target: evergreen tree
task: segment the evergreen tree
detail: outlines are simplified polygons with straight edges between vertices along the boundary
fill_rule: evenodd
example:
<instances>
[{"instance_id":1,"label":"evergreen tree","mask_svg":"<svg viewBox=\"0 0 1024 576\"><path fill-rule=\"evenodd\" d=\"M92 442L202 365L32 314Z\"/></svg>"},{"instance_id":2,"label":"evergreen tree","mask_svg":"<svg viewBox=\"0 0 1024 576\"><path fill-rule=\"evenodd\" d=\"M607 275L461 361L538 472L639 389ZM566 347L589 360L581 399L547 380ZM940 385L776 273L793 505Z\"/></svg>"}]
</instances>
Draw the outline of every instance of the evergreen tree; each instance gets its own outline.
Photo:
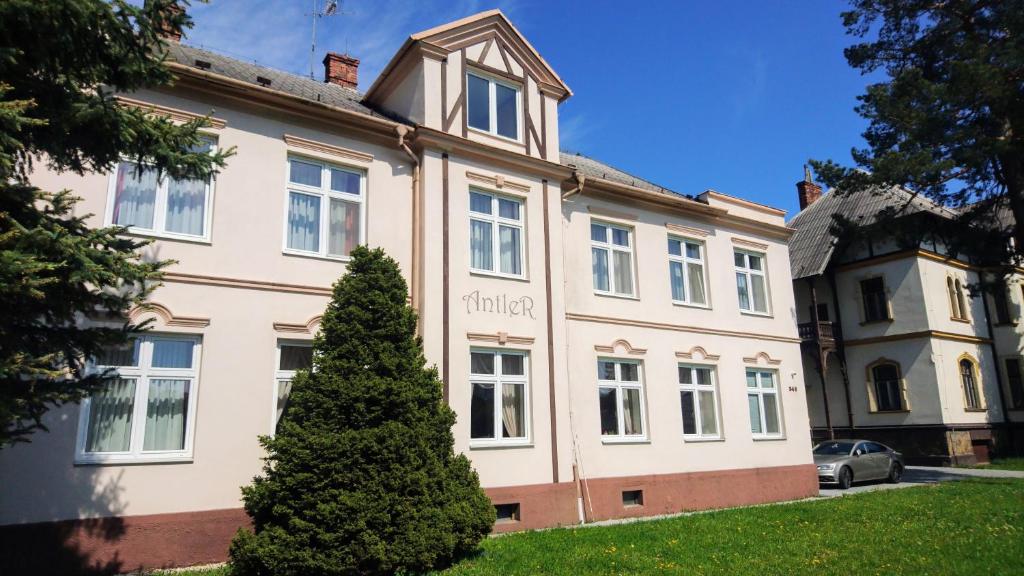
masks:
<instances>
[{"instance_id":1,"label":"evergreen tree","mask_svg":"<svg viewBox=\"0 0 1024 576\"><path fill-rule=\"evenodd\" d=\"M183 8L173 0L146 0L141 6L124 0L1 0L0 5L0 447L26 438L42 426L41 417L50 407L77 400L107 381L107 374L85 374L83 360L106 346L123 343L142 327L128 323L119 328L92 327L81 321L88 316L124 317L130 309L143 302L159 280L164 262L143 262L137 251L148 243L122 237L120 228L93 229L89 224L90 215L75 214L76 197L69 191L44 191L30 183L33 163L44 164L52 170L79 174L110 171L124 156L150 165L175 178L207 178L231 152L195 153L204 119L180 125L116 103L114 94L170 85L173 75L164 65L163 33L176 33L191 24Z\"/></svg>"},{"instance_id":2,"label":"evergreen tree","mask_svg":"<svg viewBox=\"0 0 1024 576\"><path fill-rule=\"evenodd\" d=\"M447 565L475 548L495 522L495 512L466 456L453 454L454 413L442 400L442 386L434 368L426 368L420 339L416 335L416 314L407 304L407 287L396 263L379 249L356 248L344 276L337 282L314 344L313 369L299 373L293 381L288 405L274 437L260 438L267 452L262 476L243 489L244 504L256 531L239 530L229 552L235 574L251 576L341 575L419 572Z\"/></svg>"},{"instance_id":3,"label":"evergreen tree","mask_svg":"<svg viewBox=\"0 0 1024 576\"><path fill-rule=\"evenodd\" d=\"M845 49L848 64L866 74L885 74L881 80L868 86L856 111L870 123L864 135L868 147L853 150L853 160L860 169L845 168L833 162L812 162L820 180L846 194L870 193L881 187L902 186L944 205L957 208L970 206L946 232L959 245L954 248L983 260L1019 262L1024 253L1024 0L850 0L851 8L841 16L848 33L864 41ZM892 219L882 217L881 224L891 227Z\"/></svg>"}]
</instances>

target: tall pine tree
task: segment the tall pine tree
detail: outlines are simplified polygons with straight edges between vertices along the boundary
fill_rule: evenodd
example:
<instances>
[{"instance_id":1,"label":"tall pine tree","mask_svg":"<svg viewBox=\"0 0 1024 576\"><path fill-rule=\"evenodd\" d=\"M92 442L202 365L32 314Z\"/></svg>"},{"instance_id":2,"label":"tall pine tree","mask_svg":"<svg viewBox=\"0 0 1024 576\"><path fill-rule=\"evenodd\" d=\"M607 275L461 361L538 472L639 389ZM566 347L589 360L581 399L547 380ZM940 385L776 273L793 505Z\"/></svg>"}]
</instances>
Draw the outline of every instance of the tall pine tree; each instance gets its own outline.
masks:
<instances>
[{"instance_id":1,"label":"tall pine tree","mask_svg":"<svg viewBox=\"0 0 1024 576\"><path fill-rule=\"evenodd\" d=\"M473 549L490 530L496 515L465 455L454 455L454 413L444 402L436 369L426 367L421 343L416 334L416 314L407 304L407 287L396 263L379 249L354 249L347 274L337 282L314 344L313 371L299 373L293 381L287 407L275 436L260 438L267 452L263 474L242 490L246 509L253 521L255 533L240 529L230 549L234 573L255 576L390 574L401 571L419 572L447 565Z\"/></svg>"}]
</instances>

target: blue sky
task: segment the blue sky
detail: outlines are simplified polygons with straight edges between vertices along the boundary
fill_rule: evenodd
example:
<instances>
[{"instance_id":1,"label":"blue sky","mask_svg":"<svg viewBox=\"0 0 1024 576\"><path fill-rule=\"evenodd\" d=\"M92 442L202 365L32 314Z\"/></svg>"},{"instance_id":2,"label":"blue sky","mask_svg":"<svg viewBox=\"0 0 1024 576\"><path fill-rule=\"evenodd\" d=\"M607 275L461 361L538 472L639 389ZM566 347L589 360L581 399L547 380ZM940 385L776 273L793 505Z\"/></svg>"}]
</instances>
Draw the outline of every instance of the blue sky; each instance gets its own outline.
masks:
<instances>
[{"instance_id":1,"label":"blue sky","mask_svg":"<svg viewBox=\"0 0 1024 576\"><path fill-rule=\"evenodd\" d=\"M326 50L350 53L360 59L360 89L366 89L409 34L484 10L500 7L572 89L575 95L560 106L562 149L583 153L680 192L694 195L709 188L786 209L791 217L798 210L794 183L802 177L802 166L808 158L830 159L849 164L851 147L861 147L865 122L852 111L867 80L848 67L841 51L853 41L845 35L838 15L847 5L839 0L722 0L557 2L550 0L343 0L340 15L320 20L314 67L318 78L322 73L321 61ZM195 24L185 42L280 69L309 74L312 0L214 0L191 7Z\"/></svg>"}]
</instances>

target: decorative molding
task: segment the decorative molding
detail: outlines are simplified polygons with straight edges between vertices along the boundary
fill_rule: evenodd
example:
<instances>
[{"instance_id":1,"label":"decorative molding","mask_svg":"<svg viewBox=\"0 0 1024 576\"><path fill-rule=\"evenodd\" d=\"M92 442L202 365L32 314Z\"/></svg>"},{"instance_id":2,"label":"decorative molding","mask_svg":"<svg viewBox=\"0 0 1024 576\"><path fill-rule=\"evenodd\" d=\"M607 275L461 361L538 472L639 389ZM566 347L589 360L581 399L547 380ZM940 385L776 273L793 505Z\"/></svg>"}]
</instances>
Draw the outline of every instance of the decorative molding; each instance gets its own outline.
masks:
<instances>
[{"instance_id":1,"label":"decorative molding","mask_svg":"<svg viewBox=\"0 0 1024 576\"><path fill-rule=\"evenodd\" d=\"M763 251L767 251L770 245L761 243L745 239L734 237L732 237L731 240L733 244L741 246L746 248L750 248Z\"/></svg>"},{"instance_id":2,"label":"decorative molding","mask_svg":"<svg viewBox=\"0 0 1024 576\"><path fill-rule=\"evenodd\" d=\"M757 364L764 363L771 366L777 366L781 364L782 360L771 358L769 354L762 351L751 357L743 357L743 362L750 364Z\"/></svg>"},{"instance_id":3,"label":"decorative molding","mask_svg":"<svg viewBox=\"0 0 1024 576\"><path fill-rule=\"evenodd\" d=\"M322 320L322 315L315 315L304 323L294 324L290 323L278 322L273 322L273 329L277 332L308 334L315 334Z\"/></svg>"},{"instance_id":4,"label":"decorative molding","mask_svg":"<svg viewBox=\"0 0 1024 576\"><path fill-rule=\"evenodd\" d=\"M599 316L567 312L565 316L567 320L638 327L680 332L717 335L759 340L793 343L801 343L801 338L759 333L724 330L704 327L635 320L622 318Z\"/></svg>"},{"instance_id":5,"label":"decorative molding","mask_svg":"<svg viewBox=\"0 0 1024 576\"><path fill-rule=\"evenodd\" d=\"M622 220L636 221L639 220L639 215L632 213L623 212L598 206L588 205L587 208L590 213L602 217L612 218Z\"/></svg>"},{"instance_id":6,"label":"decorative molding","mask_svg":"<svg viewBox=\"0 0 1024 576\"><path fill-rule=\"evenodd\" d=\"M678 351L674 353L676 357L684 360L711 361L719 361L720 355L715 355L709 354L702 346L694 346L689 351L685 352Z\"/></svg>"},{"instance_id":7,"label":"decorative molding","mask_svg":"<svg viewBox=\"0 0 1024 576\"><path fill-rule=\"evenodd\" d=\"M958 269L965 270L979 271L981 268L975 265L961 261L928 250L920 249L909 249L871 257L847 263L843 263L836 266L836 271L845 271L882 263L917 257L941 263Z\"/></svg>"},{"instance_id":8,"label":"decorative molding","mask_svg":"<svg viewBox=\"0 0 1024 576\"><path fill-rule=\"evenodd\" d=\"M665 227L671 232L685 236L704 238L712 234L707 230L680 225L669 222L666 222Z\"/></svg>"},{"instance_id":9,"label":"decorative molding","mask_svg":"<svg viewBox=\"0 0 1024 576\"><path fill-rule=\"evenodd\" d=\"M505 332L498 332L494 334L466 332L467 340L474 341L497 343L501 345L511 344L528 345L532 345L535 341L535 337L516 336L512 336Z\"/></svg>"},{"instance_id":10,"label":"decorative molding","mask_svg":"<svg viewBox=\"0 0 1024 576\"><path fill-rule=\"evenodd\" d=\"M223 129L226 125L226 121L222 119L206 116L183 110L155 104L121 96L115 96L115 99L121 104L125 106L140 109L156 115L164 116L174 121L185 123L199 119L204 119L208 121L210 128L219 129Z\"/></svg>"},{"instance_id":11,"label":"decorative molding","mask_svg":"<svg viewBox=\"0 0 1024 576\"><path fill-rule=\"evenodd\" d=\"M170 282L249 289L279 292L298 293L322 296L329 296L333 293L331 287L321 287L287 284L271 282L189 274L172 272L168 272L163 274L163 281Z\"/></svg>"},{"instance_id":12,"label":"decorative molding","mask_svg":"<svg viewBox=\"0 0 1024 576\"><path fill-rule=\"evenodd\" d=\"M915 339L928 338L975 344L989 344L993 341L991 339L968 335L952 333L934 330L921 331L899 334L848 340L844 341L844 346L856 346Z\"/></svg>"},{"instance_id":13,"label":"decorative molding","mask_svg":"<svg viewBox=\"0 0 1024 576\"><path fill-rule=\"evenodd\" d=\"M166 326L173 327L204 328L210 325L210 318L197 317L177 316L172 313L170 309L163 305L153 302L147 302L132 309L129 314L129 320L133 323L139 323L146 314L154 314Z\"/></svg>"},{"instance_id":14,"label":"decorative molding","mask_svg":"<svg viewBox=\"0 0 1024 576\"><path fill-rule=\"evenodd\" d=\"M595 351L603 353L616 353L616 348L620 348L625 353L631 355L645 355L648 349L635 348L626 339L617 339L609 345L595 345L594 347Z\"/></svg>"},{"instance_id":15,"label":"decorative molding","mask_svg":"<svg viewBox=\"0 0 1024 576\"><path fill-rule=\"evenodd\" d=\"M482 183L500 190L507 188L527 193L531 190L529 185L507 179L501 175L494 175L490 176L474 172L467 171L465 174L467 179Z\"/></svg>"},{"instance_id":16,"label":"decorative molding","mask_svg":"<svg viewBox=\"0 0 1024 576\"><path fill-rule=\"evenodd\" d=\"M356 151L338 146L315 141L288 134L284 134L283 139L288 146L295 148L317 152L333 156L342 157L351 160L366 163L372 162L374 158L372 154Z\"/></svg>"}]
</instances>

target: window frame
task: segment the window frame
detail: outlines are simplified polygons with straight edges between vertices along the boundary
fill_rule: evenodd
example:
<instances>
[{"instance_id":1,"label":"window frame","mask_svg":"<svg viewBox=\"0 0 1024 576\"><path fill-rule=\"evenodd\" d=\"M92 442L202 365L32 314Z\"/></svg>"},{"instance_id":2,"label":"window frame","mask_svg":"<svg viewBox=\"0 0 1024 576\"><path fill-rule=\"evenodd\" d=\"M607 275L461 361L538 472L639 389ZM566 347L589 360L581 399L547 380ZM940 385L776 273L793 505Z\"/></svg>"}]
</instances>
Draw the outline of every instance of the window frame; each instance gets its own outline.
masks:
<instances>
[{"instance_id":1,"label":"window frame","mask_svg":"<svg viewBox=\"0 0 1024 576\"><path fill-rule=\"evenodd\" d=\"M890 305L889 290L884 275L879 274L860 279L857 284L857 288L860 298L860 302L859 306L863 324L890 322L894 321L892 309ZM880 318L870 318L868 312L868 306L867 293L864 288L865 283L880 279L882 288L880 292L882 298L881 303L884 316Z\"/></svg>"},{"instance_id":2,"label":"window frame","mask_svg":"<svg viewBox=\"0 0 1024 576\"><path fill-rule=\"evenodd\" d=\"M270 437L275 435L278 422L277 413L278 403L282 381L291 381L299 371L295 370L285 370L281 369L282 346L313 348L313 340L289 339L278 339L275 346L275 356L270 415Z\"/></svg>"},{"instance_id":3,"label":"window frame","mask_svg":"<svg viewBox=\"0 0 1024 576\"><path fill-rule=\"evenodd\" d=\"M645 379L644 364L641 360L628 359L612 357L598 357L596 362L597 372L598 404L598 420L600 424L600 389L605 388L611 388L615 390L617 427L618 433L614 435L604 433L600 435L602 443L610 444L631 443L645 443L649 440L644 379ZM623 408L624 397L623 389L639 390L641 434L625 434L625 412ZM637 381L622 381L621 368L622 364L630 364L637 367ZM615 364L615 380L604 380L599 365L603 362L610 362Z\"/></svg>"},{"instance_id":4,"label":"window frame","mask_svg":"<svg viewBox=\"0 0 1024 576\"><path fill-rule=\"evenodd\" d=\"M470 236L468 241L469 255L469 262L468 267L471 273L514 279L524 280L528 278L527 272L528 268L526 242L526 199L521 197L497 193L471 185L468 196L467 212L470 225L467 230ZM472 220L491 224L492 263L494 264L494 270L472 267ZM519 275L500 271L501 246L500 242L500 226L519 229L519 258L521 269ZM499 215L499 199L518 203L520 216L519 220L504 218ZM474 193L490 197L492 214L483 214L472 210L471 198Z\"/></svg>"},{"instance_id":5,"label":"window frame","mask_svg":"<svg viewBox=\"0 0 1024 576\"><path fill-rule=\"evenodd\" d=\"M694 410L696 433L690 434L686 433L685 426L681 420L684 441L700 441L719 440L723 439L721 410L718 386L717 371L715 365L697 364L681 362L677 364L677 379L678 377L678 369L682 368L691 369L691 384L678 383L678 388L680 404L680 416L682 411L682 392L692 392L694 396ZM700 398L700 392L712 392L713 410L715 417L716 433L712 435L703 433ZM708 369L710 376L710 384L704 385L697 384L696 373L697 369Z\"/></svg>"},{"instance_id":6,"label":"window frame","mask_svg":"<svg viewBox=\"0 0 1024 576\"><path fill-rule=\"evenodd\" d=\"M867 380L869 389L870 413L896 413L909 412L901 365L897 361L886 359L880 359L871 363L866 367L867 373ZM879 401L878 387L879 382L876 376L876 369L883 366L892 366L895 371L896 378L895 380L897 397L899 406L893 409L883 409Z\"/></svg>"},{"instance_id":7,"label":"window frame","mask_svg":"<svg viewBox=\"0 0 1024 576\"><path fill-rule=\"evenodd\" d=\"M530 351L517 349L501 349L482 347L470 347L469 385L469 400L470 404L468 412L470 424L469 437L469 447L473 449L482 448L532 446L532 420L530 380ZM494 384L494 435L489 438L472 438L472 401L473 385L479 383ZM501 410L503 389L505 383L523 386L524 393L523 404L524 436L507 438L502 437L502 417ZM485 353L492 354L494 359L494 375L472 373L472 353ZM523 375L503 375L502 357L506 355L523 357Z\"/></svg>"},{"instance_id":8,"label":"window frame","mask_svg":"<svg viewBox=\"0 0 1024 576\"><path fill-rule=\"evenodd\" d=\"M964 405L964 410L968 412L983 412L987 411L987 404L983 393L980 367L978 361L968 354L964 354L957 358L957 362L956 367L962 390ZM968 387L963 369L963 364L966 362L969 366L971 372L965 376L971 376L971 387L973 394L968 392ZM971 398L973 396L975 405L971 406Z\"/></svg>"},{"instance_id":9,"label":"window frame","mask_svg":"<svg viewBox=\"0 0 1024 576\"><path fill-rule=\"evenodd\" d=\"M1009 356L1003 358L1003 366L1006 374L1007 410L1016 411L1024 410L1024 363L1020 356ZM1015 374L1018 391L1016 395L1014 392L1013 377L1010 375L1014 374L1009 364L1011 361L1017 363Z\"/></svg>"},{"instance_id":10,"label":"window frame","mask_svg":"<svg viewBox=\"0 0 1024 576\"><path fill-rule=\"evenodd\" d=\"M517 144L524 144L523 95L523 86L514 82L501 78L493 74L468 66L466 70L466 94L465 125L468 130ZM469 118L470 101L469 96L469 76L473 76L488 82L488 100L489 128L486 130L470 125ZM501 85L516 92L516 138L512 138L502 135L497 132L498 127L496 93L496 85Z\"/></svg>"},{"instance_id":11,"label":"window frame","mask_svg":"<svg viewBox=\"0 0 1024 576\"><path fill-rule=\"evenodd\" d=\"M767 268L767 253L758 251L733 247L733 266L735 275L743 274L747 277L748 297L748 308L743 307L739 292L739 288L737 285L737 301L741 314L770 317L773 310L770 285ZM765 311L759 311L754 308L753 286L752 275L762 276L764 286ZM762 263L762 270L755 270L749 267L749 256L755 256L760 258ZM744 267L736 266L735 259L736 254L744 254Z\"/></svg>"},{"instance_id":12,"label":"window frame","mask_svg":"<svg viewBox=\"0 0 1024 576\"><path fill-rule=\"evenodd\" d=\"M202 348L202 336L193 334L161 333L140 334L134 338L137 348L137 366L131 367L106 366L89 363L87 369L94 372L110 368L115 370L118 378L135 379L129 450L121 452L89 452L85 450L88 438L89 420L92 398L88 395L80 402L74 461L75 465L174 462L192 462L193 456L194 440L201 372ZM188 380L189 384L186 410L183 449L143 451L145 437L145 420L147 416L150 379ZM187 369L181 368L152 368L153 341L192 341L192 367Z\"/></svg>"},{"instance_id":13,"label":"window frame","mask_svg":"<svg viewBox=\"0 0 1024 576\"><path fill-rule=\"evenodd\" d=\"M711 308L708 290L708 265L706 255L706 242L684 236L669 234L667 244L676 241L680 242L681 250L681 255L674 255L668 249L670 290L670 296L674 304L707 309ZM701 266L705 300L703 304L693 302L691 287L688 272L690 264L696 264ZM677 300L672 293L672 284L671 267L673 262L679 263L683 269L683 289L685 300ZM686 244L692 244L698 247L700 254L700 259L695 259L687 256Z\"/></svg>"},{"instance_id":14,"label":"window frame","mask_svg":"<svg viewBox=\"0 0 1024 576\"><path fill-rule=\"evenodd\" d=\"M356 246L365 245L367 241L367 209L368 171L363 168L290 152L285 157L285 168L283 204L282 250L284 254L346 262L350 260L350 255L333 255L328 253L330 226L329 212L331 198L357 205L359 210L359 236ZM290 199L292 192L309 196L319 197L319 228L318 251L312 251L288 247ZM290 169L292 160L321 166L321 183L319 188L308 185L292 182L290 178ZM358 175L360 180L360 190L358 196L345 192L330 190L330 172L331 168Z\"/></svg>"},{"instance_id":15,"label":"window frame","mask_svg":"<svg viewBox=\"0 0 1024 576\"><path fill-rule=\"evenodd\" d=\"M132 235L205 244L212 243L212 227L216 174L211 173L206 181L203 227L203 234L195 235L169 231L166 230L167 204L170 177L165 173L159 176L154 202L153 229L117 224L113 222L117 189L118 172L122 163L138 164L134 159L123 157L118 162L109 176L106 206L104 212L104 225L109 226L118 226L125 227L128 233ZM214 154L218 149L218 137L207 134L200 134L200 140L209 144L209 153ZM151 163L143 163L144 168L152 168Z\"/></svg>"},{"instance_id":16,"label":"window frame","mask_svg":"<svg viewBox=\"0 0 1024 576\"><path fill-rule=\"evenodd\" d=\"M599 295L630 299L638 299L637 268L635 245L635 229L629 226L613 223L605 220L591 219L587 228L591 252L591 275L593 284L593 253L594 249L605 250L607 257L608 283L609 290L605 291L593 286L594 293ZM632 293L616 292L613 252L624 252L629 254L630 260L630 270ZM624 247L614 243L611 239L613 228L626 232L627 236L628 247ZM606 230L604 242L594 240L592 230L594 225L603 226Z\"/></svg>"},{"instance_id":17,"label":"window frame","mask_svg":"<svg viewBox=\"0 0 1024 576\"><path fill-rule=\"evenodd\" d=\"M774 369L768 369L752 366L745 367L744 380L748 402L752 394L758 395L760 424L762 432L758 433L753 431L751 421L751 437L755 440L780 440L786 438L784 410L782 404L782 396L779 389L780 384L779 371ZM764 398L765 394L775 396L778 422L778 433L767 433L767 423ZM770 374L773 386L772 388L765 388L762 384L762 374ZM755 389L750 387L746 377L751 372L756 374L755 378L758 385ZM747 413L749 414L749 403Z\"/></svg>"}]
</instances>

